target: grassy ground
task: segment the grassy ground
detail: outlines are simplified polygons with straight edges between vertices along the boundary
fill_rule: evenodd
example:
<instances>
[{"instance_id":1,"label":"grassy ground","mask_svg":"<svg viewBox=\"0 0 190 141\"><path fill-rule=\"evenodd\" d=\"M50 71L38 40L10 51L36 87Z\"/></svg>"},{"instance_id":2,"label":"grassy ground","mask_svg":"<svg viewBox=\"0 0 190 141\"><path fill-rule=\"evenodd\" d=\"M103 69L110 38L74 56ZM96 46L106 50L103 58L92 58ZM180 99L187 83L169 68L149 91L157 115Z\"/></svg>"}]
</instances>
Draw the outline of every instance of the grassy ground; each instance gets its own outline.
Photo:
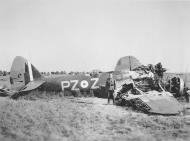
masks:
<instances>
[{"instance_id":1,"label":"grassy ground","mask_svg":"<svg viewBox=\"0 0 190 141\"><path fill-rule=\"evenodd\" d=\"M35 141L64 141L68 140L75 141L81 141L85 140L94 141L107 141L118 140L124 141L128 140L141 141L147 141L162 140L171 141L175 140L179 141L190 140L190 116L173 116L167 117L154 115L150 116L145 114L136 112L126 108L113 105L107 105L106 99L92 98L82 98L66 97L58 98L53 98L33 100L26 100L22 99L18 100L13 100L5 98L0 98L0 140L5 141L24 141L28 140Z\"/></svg>"}]
</instances>

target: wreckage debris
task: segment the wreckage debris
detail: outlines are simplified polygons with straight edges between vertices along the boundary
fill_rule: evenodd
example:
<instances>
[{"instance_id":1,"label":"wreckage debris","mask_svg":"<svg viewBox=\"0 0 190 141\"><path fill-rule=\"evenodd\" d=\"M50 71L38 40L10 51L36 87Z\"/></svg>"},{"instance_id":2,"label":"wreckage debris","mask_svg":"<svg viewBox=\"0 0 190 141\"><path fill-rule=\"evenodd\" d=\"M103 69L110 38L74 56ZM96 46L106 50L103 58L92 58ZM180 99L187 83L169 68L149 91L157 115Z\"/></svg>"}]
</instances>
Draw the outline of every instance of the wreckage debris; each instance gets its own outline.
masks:
<instances>
[{"instance_id":1,"label":"wreckage debris","mask_svg":"<svg viewBox=\"0 0 190 141\"><path fill-rule=\"evenodd\" d=\"M178 114L183 111L183 106L170 94L172 93L167 92L149 91L148 92L139 94L140 95L135 95L131 93L130 94L126 93L122 93L118 95L117 94L116 101L117 105L128 106L130 106L140 111L151 114L171 115L175 115Z\"/></svg>"},{"instance_id":2,"label":"wreckage debris","mask_svg":"<svg viewBox=\"0 0 190 141\"><path fill-rule=\"evenodd\" d=\"M180 113L184 110L183 106L174 98L173 94L168 91L167 91L162 87L165 85L162 80L163 80L163 75L166 70L167 69L162 68L162 65L163 64L159 63L153 67L153 65L145 66L140 66L136 68L131 71L131 76L117 89L116 96L115 100L117 105L128 106L130 106L140 111L151 114L172 115L176 115Z\"/></svg>"}]
</instances>

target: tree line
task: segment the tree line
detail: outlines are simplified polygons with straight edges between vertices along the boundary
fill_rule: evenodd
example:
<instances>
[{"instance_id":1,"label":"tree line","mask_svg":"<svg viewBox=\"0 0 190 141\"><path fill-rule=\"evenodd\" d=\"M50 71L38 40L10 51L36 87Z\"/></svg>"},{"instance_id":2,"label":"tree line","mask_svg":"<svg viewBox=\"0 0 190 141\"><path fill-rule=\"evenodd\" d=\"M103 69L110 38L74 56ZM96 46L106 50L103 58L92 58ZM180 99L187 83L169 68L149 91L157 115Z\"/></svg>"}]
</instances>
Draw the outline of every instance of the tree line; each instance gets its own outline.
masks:
<instances>
[{"instance_id":1,"label":"tree line","mask_svg":"<svg viewBox=\"0 0 190 141\"><path fill-rule=\"evenodd\" d=\"M10 74L10 72L2 70L0 70L0 76L6 76Z\"/></svg>"},{"instance_id":2,"label":"tree line","mask_svg":"<svg viewBox=\"0 0 190 141\"><path fill-rule=\"evenodd\" d=\"M41 74L46 76L53 75L79 75L79 74L92 76L95 77L99 75L101 72L102 74L102 71L98 71L84 72L72 71L68 72L64 71L54 71L50 72L41 72Z\"/></svg>"},{"instance_id":3,"label":"tree line","mask_svg":"<svg viewBox=\"0 0 190 141\"><path fill-rule=\"evenodd\" d=\"M90 72L84 72L72 71L68 72L64 71L59 71L45 72L41 72L41 74L46 76L53 75L68 75L66 74L73 75L79 75L80 74L87 75L95 77L99 75L101 72L102 74L102 71L94 70ZM10 72L2 70L0 70L0 76L5 76L10 75Z\"/></svg>"}]
</instances>

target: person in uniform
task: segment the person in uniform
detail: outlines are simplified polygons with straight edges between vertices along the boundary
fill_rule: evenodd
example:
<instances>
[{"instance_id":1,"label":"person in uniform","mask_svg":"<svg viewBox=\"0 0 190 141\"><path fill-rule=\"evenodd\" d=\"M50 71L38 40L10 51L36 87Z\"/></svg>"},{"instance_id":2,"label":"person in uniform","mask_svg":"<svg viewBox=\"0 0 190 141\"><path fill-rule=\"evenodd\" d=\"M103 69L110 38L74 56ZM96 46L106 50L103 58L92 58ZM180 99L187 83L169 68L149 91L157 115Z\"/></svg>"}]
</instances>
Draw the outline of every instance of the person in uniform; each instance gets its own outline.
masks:
<instances>
[{"instance_id":1,"label":"person in uniform","mask_svg":"<svg viewBox=\"0 0 190 141\"><path fill-rule=\"evenodd\" d=\"M113 78L113 74L111 73L109 73L109 76L106 81L106 88L108 99L108 105L110 103L110 99L114 100L113 101L113 105L115 103L114 92L116 88L116 83L114 79Z\"/></svg>"},{"instance_id":2,"label":"person in uniform","mask_svg":"<svg viewBox=\"0 0 190 141\"><path fill-rule=\"evenodd\" d=\"M189 103L189 88L185 86L184 91L184 95L187 103Z\"/></svg>"}]
</instances>

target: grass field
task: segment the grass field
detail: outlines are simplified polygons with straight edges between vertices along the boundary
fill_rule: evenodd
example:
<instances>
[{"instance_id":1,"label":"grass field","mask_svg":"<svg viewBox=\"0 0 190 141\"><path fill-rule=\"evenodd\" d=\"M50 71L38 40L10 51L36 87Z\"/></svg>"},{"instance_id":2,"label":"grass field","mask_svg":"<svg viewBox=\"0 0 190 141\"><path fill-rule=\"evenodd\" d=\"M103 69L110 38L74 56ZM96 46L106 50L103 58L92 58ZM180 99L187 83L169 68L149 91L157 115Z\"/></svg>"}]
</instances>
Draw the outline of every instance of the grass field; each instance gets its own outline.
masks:
<instances>
[{"instance_id":1,"label":"grass field","mask_svg":"<svg viewBox=\"0 0 190 141\"><path fill-rule=\"evenodd\" d=\"M92 98L85 98L63 97L62 98L40 99L34 101L21 99L19 100L12 100L5 98L0 98L0 140L5 141L24 141L28 140L33 141L65 141L69 140L74 141L110 141L114 140L123 141L129 140L140 141L161 141L159 140L171 141L175 140L179 141L190 140L190 116L171 116L167 117L154 115L150 116L145 114L136 112L126 108L113 105L107 105L106 99Z\"/></svg>"}]
</instances>

